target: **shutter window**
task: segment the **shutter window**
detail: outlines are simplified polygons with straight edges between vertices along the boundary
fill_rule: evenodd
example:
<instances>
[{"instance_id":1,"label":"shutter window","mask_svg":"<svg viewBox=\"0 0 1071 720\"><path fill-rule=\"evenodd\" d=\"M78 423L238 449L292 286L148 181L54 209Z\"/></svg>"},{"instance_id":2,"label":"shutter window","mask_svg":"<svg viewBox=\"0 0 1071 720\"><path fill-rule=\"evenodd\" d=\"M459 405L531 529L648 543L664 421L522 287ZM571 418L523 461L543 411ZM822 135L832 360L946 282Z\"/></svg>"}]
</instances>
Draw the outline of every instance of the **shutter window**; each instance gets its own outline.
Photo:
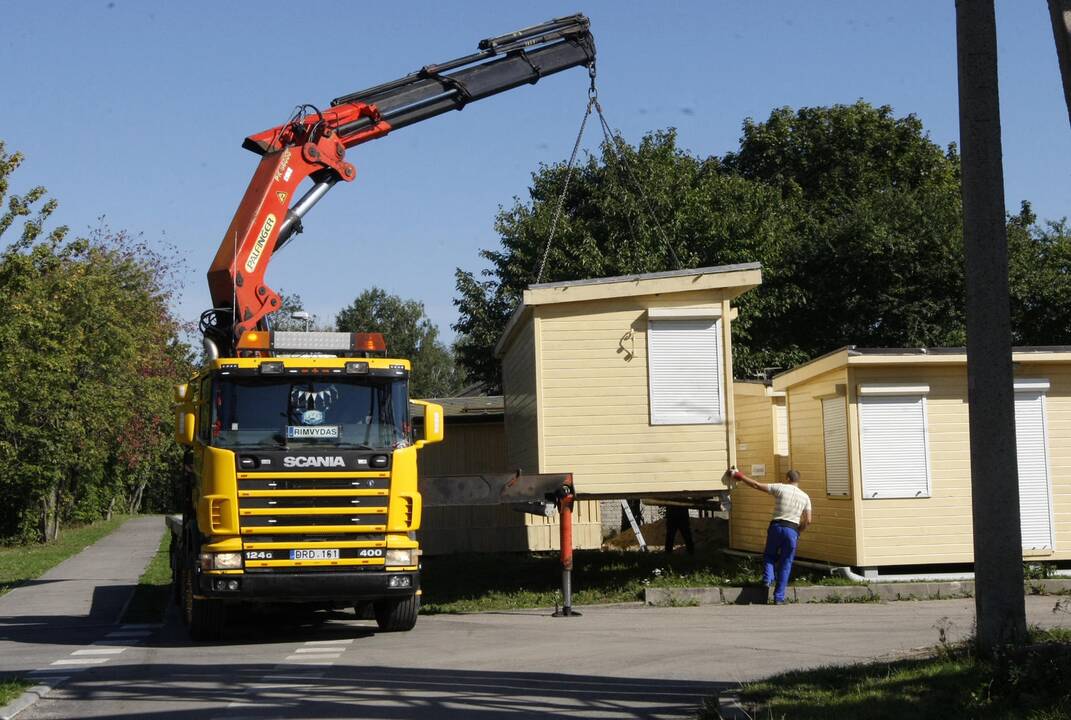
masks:
<instances>
[{"instance_id":1,"label":"shutter window","mask_svg":"<svg viewBox=\"0 0 1071 720\"><path fill-rule=\"evenodd\" d=\"M775 455L788 457L789 453L788 420L787 408L785 404L775 403L773 407L775 430Z\"/></svg>"},{"instance_id":2,"label":"shutter window","mask_svg":"<svg viewBox=\"0 0 1071 720\"><path fill-rule=\"evenodd\" d=\"M713 318L650 318L648 322L648 347L650 418L651 424L717 424L723 422L722 400L720 320Z\"/></svg>"},{"instance_id":3,"label":"shutter window","mask_svg":"<svg viewBox=\"0 0 1071 720\"><path fill-rule=\"evenodd\" d=\"M930 497L930 474L926 420L926 399L920 395L863 395L859 398L863 499Z\"/></svg>"},{"instance_id":4,"label":"shutter window","mask_svg":"<svg viewBox=\"0 0 1071 720\"><path fill-rule=\"evenodd\" d=\"M1022 543L1024 549L1033 550L1051 549L1053 545L1051 521L1051 493L1048 466L1044 393L1034 390L1015 392L1015 415Z\"/></svg>"},{"instance_id":5,"label":"shutter window","mask_svg":"<svg viewBox=\"0 0 1071 720\"><path fill-rule=\"evenodd\" d=\"M844 397L830 397L822 400L827 495L845 497L849 496L849 478L846 413L846 402Z\"/></svg>"}]
</instances>

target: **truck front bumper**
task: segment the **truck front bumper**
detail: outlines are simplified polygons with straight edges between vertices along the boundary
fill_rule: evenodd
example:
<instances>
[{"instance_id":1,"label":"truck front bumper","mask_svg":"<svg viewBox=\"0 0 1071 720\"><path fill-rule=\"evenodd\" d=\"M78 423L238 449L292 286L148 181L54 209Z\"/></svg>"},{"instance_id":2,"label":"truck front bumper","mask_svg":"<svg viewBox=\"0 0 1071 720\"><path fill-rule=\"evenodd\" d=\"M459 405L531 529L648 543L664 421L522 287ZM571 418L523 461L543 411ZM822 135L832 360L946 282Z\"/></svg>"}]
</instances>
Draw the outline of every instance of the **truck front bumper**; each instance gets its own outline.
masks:
<instances>
[{"instance_id":1,"label":"truck front bumper","mask_svg":"<svg viewBox=\"0 0 1071 720\"><path fill-rule=\"evenodd\" d=\"M205 597L247 601L288 602L338 602L366 601L411 595L419 589L419 571L399 572L318 572L288 573L282 572L230 574L201 574L198 582L200 594Z\"/></svg>"}]
</instances>

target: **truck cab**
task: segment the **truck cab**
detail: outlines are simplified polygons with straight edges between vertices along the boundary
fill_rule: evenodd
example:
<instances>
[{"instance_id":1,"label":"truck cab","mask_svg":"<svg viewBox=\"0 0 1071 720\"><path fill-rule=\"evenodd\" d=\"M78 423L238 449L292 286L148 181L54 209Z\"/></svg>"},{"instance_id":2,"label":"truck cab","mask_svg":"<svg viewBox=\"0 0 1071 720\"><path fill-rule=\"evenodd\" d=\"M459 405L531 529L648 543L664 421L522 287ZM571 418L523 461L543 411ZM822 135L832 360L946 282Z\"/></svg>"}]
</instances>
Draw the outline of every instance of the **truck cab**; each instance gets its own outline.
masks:
<instances>
[{"instance_id":1,"label":"truck cab","mask_svg":"<svg viewBox=\"0 0 1071 720\"><path fill-rule=\"evenodd\" d=\"M421 498L418 491L417 454L424 445L442 440L442 407L421 401L426 419L422 439L414 438L408 393L409 361L387 357L382 337L376 334L247 332L238 345L238 357L212 359L190 382L177 388L178 440L188 448L183 516L175 523L172 559L177 598L193 637L212 640L224 630L228 606L251 602L294 602L373 609L380 630L409 630L416 624L420 592L420 547L415 535L421 521Z\"/></svg>"}]
</instances>

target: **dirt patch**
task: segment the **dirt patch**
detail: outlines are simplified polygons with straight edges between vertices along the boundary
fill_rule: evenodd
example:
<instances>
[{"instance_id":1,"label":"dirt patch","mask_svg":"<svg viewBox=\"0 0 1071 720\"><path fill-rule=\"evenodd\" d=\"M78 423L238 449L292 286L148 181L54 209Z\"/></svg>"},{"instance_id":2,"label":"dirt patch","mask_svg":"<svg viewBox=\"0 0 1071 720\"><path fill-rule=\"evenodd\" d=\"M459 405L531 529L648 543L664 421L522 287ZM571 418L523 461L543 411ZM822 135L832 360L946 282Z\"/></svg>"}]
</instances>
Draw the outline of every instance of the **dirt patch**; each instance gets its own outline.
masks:
<instances>
[{"instance_id":1,"label":"dirt patch","mask_svg":"<svg viewBox=\"0 0 1071 720\"><path fill-rule=\"evenodd\" d=\"M702 549L725 548L728 542L728 519L719 517L706 517L704 518L691 518L690 524L696 547ZM665 520L661 519L654 522L642 525L640 529L644 539L649 547L663 550L665 542ZM603 544L603 549L638 550L640 546L632 529L627 529L605 540ZM675 547L683 547L683 540L679 532L675 540Z\"/></svg>"}]
</instances>

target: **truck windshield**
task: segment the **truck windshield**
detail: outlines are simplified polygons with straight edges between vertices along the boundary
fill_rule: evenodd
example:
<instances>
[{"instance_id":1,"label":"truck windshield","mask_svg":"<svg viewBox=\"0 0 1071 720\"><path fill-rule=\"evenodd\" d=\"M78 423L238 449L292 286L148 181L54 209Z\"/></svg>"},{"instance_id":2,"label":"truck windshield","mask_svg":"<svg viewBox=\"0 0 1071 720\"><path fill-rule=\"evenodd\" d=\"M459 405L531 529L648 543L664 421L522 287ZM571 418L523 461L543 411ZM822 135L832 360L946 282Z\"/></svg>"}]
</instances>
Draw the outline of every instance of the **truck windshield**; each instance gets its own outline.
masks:
<instances>
[{"instance_id":1,"label":"truck windshield","mask_svg":"<svg viewBox=\"0 0 1071 720\"><path fill-rule=\"evenodd\" d=\"M239 447L322 446L385 449L404 447L411 443L406 380L367 378L326 379L260 378L218 378L212 388L212 445L220 447Z\"/></svg>"}]
</instances>

